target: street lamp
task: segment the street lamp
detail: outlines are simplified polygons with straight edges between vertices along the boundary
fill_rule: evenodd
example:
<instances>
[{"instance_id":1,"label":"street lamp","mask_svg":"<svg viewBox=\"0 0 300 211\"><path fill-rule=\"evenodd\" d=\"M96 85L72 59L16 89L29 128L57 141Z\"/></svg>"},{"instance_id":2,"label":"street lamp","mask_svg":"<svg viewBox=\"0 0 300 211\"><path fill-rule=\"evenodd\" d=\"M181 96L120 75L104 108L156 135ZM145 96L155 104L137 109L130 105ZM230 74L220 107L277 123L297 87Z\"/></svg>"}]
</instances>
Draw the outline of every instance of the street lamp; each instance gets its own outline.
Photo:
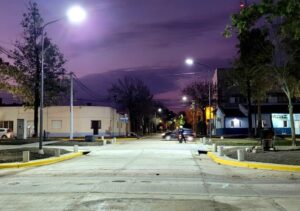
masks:
<instances>
[{"instance_id":1,"label":"street lamp","mask_svg":"<svg viewBox=\"0 0 300 211\"><path fill-rule=\"evenodd\" d=\"M48 22L44 24L41 28L41 56L41 74L40 79L41 83L40 88L40 126L39 147L39 154L44 154L43 147L42 148L43 136L43 117L44 97L44 55L45 57L44 42L45 37L44 34L45 28L49 25L60 21L66 18L68 18L70 22L78 24L79 23L83 21L86 17L86 13L83 8L77 5L72 7L67 11L67 15L64 17L54 20Z\"/></svg>"},{"instance_id":2,"label":"street lamp","mask_svg":"<svg viewBox=\"0 0 300 211\"><path fill-rule=\"evenodd\" d=\"M157 132L157 114L155 110L155 132ZM157 111L159 113L161 113L162 112L162 108L158 108Z\"/></svg>"},{"instance_id":3,"label":"street lamp","mask_svg":"<svg viewBox=\"0 0 300 211\"><path fill-rule=\"evenodd\" d=\"M182 96L182 100L183 102L187 102L188 99L187 96Z\"/></svg>"},{"instance_id":4,"label":"street lamp","mask_svg":"<svg viewBox=\"0 0 300 211\"><path fill-rule=\"evenodd\" d=\"M212 131L211 116L211 82L209 82L209 91L208 95L209 99L209 121L210 137L210 139L212 135ZM209 69L214 69L211 66L197 62L198 61L194 62L196 61L192 58L186 58L185 63L188 66L192 66L196 63L198 65L204 66L205 67Z\"/></svg>"}]
</instances>

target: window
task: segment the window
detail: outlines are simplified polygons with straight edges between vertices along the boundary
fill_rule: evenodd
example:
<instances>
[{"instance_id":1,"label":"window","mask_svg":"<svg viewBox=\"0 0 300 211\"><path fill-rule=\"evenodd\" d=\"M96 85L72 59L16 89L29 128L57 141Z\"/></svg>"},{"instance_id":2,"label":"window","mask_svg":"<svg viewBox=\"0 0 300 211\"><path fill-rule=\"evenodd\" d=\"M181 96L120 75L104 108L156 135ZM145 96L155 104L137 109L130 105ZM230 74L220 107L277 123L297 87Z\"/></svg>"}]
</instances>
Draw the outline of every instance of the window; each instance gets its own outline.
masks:
<instances>
[{"instance_id":1,"label":"window","mask_svg":"<svg viewBox=\"0 0 300 211\"><path fill-rule=\"evenodd\" d=\"M92 120L91 123L91 129L101 129L101 120Z\"/></svg>"},{"instance_id":2,"label":"window","mask_svg":"<svg viewBox=\"0 0 300 211\"><path fill-rule=\"evenodd\" d=\"M51 125L52 125L52 129L61 129L62 127L62 120L52 120Z\"/></svg>"},{"instance_id":3,"label":"window","mask_svg":"<svg viewBox=\"0 0 300 211\"><path fill-rule=\"evenodd\" d=\"M234 118L234 119L230 121L230 124L231 128L241 128L242 126L242 121L238 119Z\"/></svg>"},{"instance_id":4,"label":"window","mask_svg":"<svg viewBox=\"0 0 300 211\"><path fill-rule=\"evenodd\" d=\"M284 120L283 123L283 127L285 127L286 129L287 125L287 120Z\"/></svg>"},{"instance_id":5,"label":"window","mask_svg":"<svg viewBox=\"0 0 300 211\"><path fill-rule=\"evenodd\" d=\"M8 128L12 130L13 130L13 121L0 121L0 128Z\"/></svg>"},{"instance_id":6,"label":"window","mask_svg":"<svg viewBox=\"0 0 300 211\"><path fill-rule=\"evenodd\" d=\"M233 103L231 104L236 103L236 97L230 97L229 99L230 103Z\"/></svg>"}]
</instances>

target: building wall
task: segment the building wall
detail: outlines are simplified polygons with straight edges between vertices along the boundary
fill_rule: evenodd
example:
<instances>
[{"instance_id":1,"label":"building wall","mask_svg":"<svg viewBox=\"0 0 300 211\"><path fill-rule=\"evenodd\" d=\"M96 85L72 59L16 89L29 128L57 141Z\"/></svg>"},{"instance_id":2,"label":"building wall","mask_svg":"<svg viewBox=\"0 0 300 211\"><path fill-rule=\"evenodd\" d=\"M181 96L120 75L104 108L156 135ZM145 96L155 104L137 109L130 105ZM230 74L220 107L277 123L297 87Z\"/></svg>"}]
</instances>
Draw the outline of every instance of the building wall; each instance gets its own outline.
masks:
<instances>
[{"instance_id":1,"label":"building wall","mask_svg":"<svg viewBox=\"0 0 300 211\"><path fill-rule=\"evenodd\" d=\"M264 126L262 127L266 128L270 128L272 127L271 118L271 114L262 114L261 116L263 123ZM252 125L254 129L258 124L258 115L256 114L252 114Z\"/></svg>"},{"instance_id":2,"label":"building wall","mask_svg":"<svg viewBox=\"0 0 300 211\"><path fill-rule=\"evenodd\" d=\"M216 119L215 123L216 129L220 128L224 128L224 117L225 119L224 114L219 110L221 109L217 109L216 115Z\"/></svg>"},{"instance_id":3,"label":"building wall","mask_svg":"<svg viewBox=\"0 0 300 211\"><path fill-rule=\"evenodd\" d=\"M225 120L225 128L248 128L248 119L244 117L226 117Z\"/></svg>"},{"instance_id":4,"label":"building wall","mask_svg":"<svg viewBox=\"0 0 300 211\"><path fill-rule=\"evenodd\" d=\"M91 106L74 106L74 137L78 137L93 134L93 130L91 127L91 120L101 121L101 127L99 130L99 136L106 135L104 136L113 135L126 135L126 125L124 122L120 122L121 115L117 113L115 109L109 107ZM44 129L50 137L65 137L69 136L70 128L70 108L67 106L51 106L43 109L44 115ZM17 119L24 119L27 124L27 131L29 138L33 133L33 109L25 109L22 107L0 107L0 121L14 121L13 129L15 134L17 130Z\"/></svg>"},{"instance_id":5,"label":"building wall","mask_svg":"<svg viewBox=\"0 0 300 211\"><path fill-rule=\"evenodd\" d=\"M276 113L272 114L272 123L276 134L279 135L290 135L291 133L290 119L290 115L286 113ZM295 132L298 136L300 133L300 114L294 114L295 130Z\"/></svg>"}]
</instances>

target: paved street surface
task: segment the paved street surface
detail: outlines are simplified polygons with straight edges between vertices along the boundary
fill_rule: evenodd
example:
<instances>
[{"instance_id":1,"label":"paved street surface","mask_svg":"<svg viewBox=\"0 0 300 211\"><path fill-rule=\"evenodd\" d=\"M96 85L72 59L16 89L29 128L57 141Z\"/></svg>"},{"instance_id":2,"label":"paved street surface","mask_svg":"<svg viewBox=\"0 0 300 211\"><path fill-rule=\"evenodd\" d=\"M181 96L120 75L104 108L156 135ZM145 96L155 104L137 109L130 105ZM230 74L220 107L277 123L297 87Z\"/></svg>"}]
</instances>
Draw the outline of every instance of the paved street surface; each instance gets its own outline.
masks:
<instances>
[{"instance_id":1,"label":"paved street surface","mask_svg":"<svg viewBox=\"0 0 300 211\"><path fill-rule=\"evenodd\" d=\"M79 149L90 150L91 154L67 161L40 167L16 169L0 170L0 210L67 210L139 210L216 210L300 210L300 173L282 172L276 172L264 170L247 169L223 166L215 164L205 155L197 156L198 144L181 144L171 141L161 141L157 136L152 138L123 142L117 144L98 147L83 147Z\"/></svg>"}]
</instances>

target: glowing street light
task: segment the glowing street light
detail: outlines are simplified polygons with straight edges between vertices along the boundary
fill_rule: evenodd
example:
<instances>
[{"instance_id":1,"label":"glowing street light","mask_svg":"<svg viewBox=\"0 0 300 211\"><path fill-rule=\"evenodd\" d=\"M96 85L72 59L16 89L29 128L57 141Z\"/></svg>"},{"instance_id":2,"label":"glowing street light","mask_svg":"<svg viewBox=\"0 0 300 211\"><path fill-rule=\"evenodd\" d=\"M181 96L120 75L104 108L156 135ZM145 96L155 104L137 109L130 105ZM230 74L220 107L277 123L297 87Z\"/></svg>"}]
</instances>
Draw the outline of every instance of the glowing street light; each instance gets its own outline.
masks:
<instances>
[{"instance_id":1,"label":"glowing street light","mask_svg":"<svg viewBox=\"0 0 300 211\"><path fill-rule=\"evenodd\" d=\"M76 5L72 7L67 11L67 16L70 22L75 23L73 24L78 24L82 22L86 19L87 14L85 10L81 7L78 5Z\"/></svg>"},{"instance_id":2,"label":"glowing street light","mask_svg":"<svg viewBox=\"0 0 300 211\"><path fill-rule=\"evenodd\" d=\"M188 99L187 96L182 96L182 100L183 102L187 102Z\"/></svg>"},{"instance_id":3,"label":"glowing street light","mask_svg":"<svg viewBox=\"0 0 300 211\"><path fill-rule=\"evenodd\" d=\"M43 118L44 98L44 59L45 55L44 42L45 35L44 32L46 27L52 24L68 18L70 22L78 24L79 23L83 21L86 17L86 13L84 9L79 6L73 6L68 10L67 15L66 17L61 18L57 19L47 22L42 26L41 35L41 66L40 87L40 124L39 131L40 129L39 136L39 154L44 154L42 143L43 141L43 135L44 131L43 126ZM70 115L72 123L73 121L73 110L72 101L71 104L71 113ZM73 136L73 124L71 124L70 135L71 136Z\"/></svg>"},{"instance_id":4,"label":"glowing street light","mask_svg":"<svg viewBox=\"0 0 300 211\"><path fill-rule=\"evenodd\" d=\"M158 108L158 112L161 113L162 111L162 109L160 108Z\"/></svg>"},{"instance_id":5,"label":"glowing street light","mask_svg":"<svg viewBox=\"0 0 300 211\"><path fill-rule=\"evenodd\" d=\"M186 65L191 66L195 65L194 64L194 59L192 58L187 58L185 61Z\"/></svg>"},{"instance_id":6,"label":"glowing street light","mask_svg":"<svg viewBox=\"0 0 300 211\"><path fill-rule=\"evenodd\" d=\"M193 58L186 58L185 60L185 64L188 66L194 66L195 62ZM211 108L211 84L209 81L209 88L208 92L209 102L209 108ZM196 64L199 65L203 66L209 69L213 69L208 65L200 63L196 60ZM209 121L210 129L209 127L210 133L210 137L211 139L212 132L211 117L210 119L210 123ZM210 113L211 115L211 112Z\"/></svg>"}]
</instances>

